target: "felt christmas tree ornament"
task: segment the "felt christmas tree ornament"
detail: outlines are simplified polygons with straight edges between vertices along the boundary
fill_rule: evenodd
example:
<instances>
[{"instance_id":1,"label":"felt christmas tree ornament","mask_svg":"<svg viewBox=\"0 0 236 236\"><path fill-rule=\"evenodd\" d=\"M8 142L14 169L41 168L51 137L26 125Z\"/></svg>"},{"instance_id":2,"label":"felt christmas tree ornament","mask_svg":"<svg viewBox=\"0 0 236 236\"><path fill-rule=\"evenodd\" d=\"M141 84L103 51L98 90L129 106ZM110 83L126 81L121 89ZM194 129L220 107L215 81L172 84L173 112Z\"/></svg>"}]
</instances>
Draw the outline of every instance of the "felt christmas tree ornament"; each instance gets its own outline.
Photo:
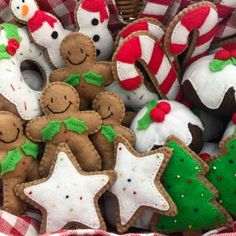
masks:
<instances>
[{"instance_id":1,"label":"felt christmas tree ornament","mask_svg":"<svg viewBox=\"0 0 236 236\"><path fill-rule=\"evenodd\" d=\"M48 85L43 91L40 103L44 116L33 119L27 125L26 129L28 137L33 141L46 143L46 148L39 167L40 174L44 177L48 175L51 166L53 162L53 158L57 147L60 143L67 143L83 170L88 171L96 171L101 169L101 160L99 155L95 149L88 136L99 131L102 123L101 118L95 111L84 111L82 112L78 111L79 107L79 96L75 89L71 86L62 82L55 82Z\"/></svg>"},{"instance_id":2,"label":"felt christmas tree ornament","mask_svg":"<svg viewBox=\"0 0 236 236\"><path fill-rule=\"evenodd\" d=\"M0 70L1 76L2 81L3 80L0 84L0 110L6 110L14 113L20 116L24 120L29 120L41 114L41 112L38 100L41 94L41 88L35 90L30 87L23 78L24 78L21 66L25 61L31 62L39 67L40 73L40 78L43 82L43 87L48 83L48 79L51 69L47 62L42 50L41 50L31 42L30 38L26 29L20 28L12 24L5 23L0 25L1 34L0 41Z\"/></svg>"},{"instance_id":3,"label":"felt christmas tree ornament","mask_svg":"<svg viewBox=\"0 0 236 236\"><path fill-rule=\"evenodd\" d=\"M96 59L96 49L94 44L89 37L83 34L79 33L72 33L65 38L62 42L60 49L60 53L62 58L65 63L65 67L55 70L51 73L50 80L52 82L59 81L63 81L75 87L80 96L81 103L80 108L85 111L91 103L95 96L100 92L104 90L104 86L109 84L113 81L111 69L111 63L103 61L97 62Z\"/></svg>"},{"instance_id":4,"label":"felt christmas tree ornament","mask_svg":"<svg viewBox=\"0 0 236 236\"><path fill-rule=\"evenodd\" d=\"M203 135L202 137L203 126L199 118L188 108L184 105L175 101L159 100L154 99L138 112L131 125L131 130L135 133L136 139L135 147L138 151L143 152L149 151L156 147L164 146L167 136L174 135L183 141L186 145L190 147L197 152L201 151L203 143Z\"/></svg>"},{"instance_id":5,"label":"felt christmas tree ornament","mask_svg":"<svg viewBox=\"0 0 236 236\"><path fill-rule=\"evenodd\" d=\"M236 50L234 49L226 50L228 49L220 49L215 52L200 59L190 65L187 69L184 74L182 83L185 95L190 102L196 107L217 116L225 116L229 117L236 111L236 107L235 92L236 84L233 75L236 71Z\"/></svg>"},{"instance_id":6,"label":"felt christmas tree ornament","mask_svg":"<svg viewBox=\"0 0 236 236\"><path fill-rule=\"evenodd\" d=\"M208 180L216 187L219 193L218 197L218 201L228 212L234 216L236 215L236 206L235 201L233 201L235 195L236 177L236 168L235 151L236 139L236 135L234 134L225 139L221 141L219 146L222 151L218 154L206 160L209 164L210 170L207 175Z\"/></svg>"},{"instance_id":7,"label":"felt christmas tree ornament","mask_svg":"<svg viewBox=\"0 0 236 236\"><path fill-rule=\"evenodd\" d=\"M83 171L67 145L65 144L60 144L56 150L55 157L52 165L49 176L45 178L31 182L21 184L16 186L16 192L22 199L41 211L42 217L40 233L51 232L70 228L89 228L106 230L106 226L99 209L98 200L101 196L111 185L114 182L116 175L114 171L93 172L89 173Z\"/></svg>"},{"instance_id":8,"label":"felt christmas tree ornament","mask_svg":"<svg viewBox=\"0 0 236 236\"><path fill-rule=\"evenodd\" d=\"M102 169L105 170L114 169L114 164L115 159L114 154L114 141L117 136L123 136L129 141L132 146L135 142L135 136L133 132L129 129L121 125L122 120L124 119L125 113L125 107L120 97L114 93L105 91L107 92L102 92L98 94L95 98L93 102L93 110L99 113L102 119L102 123L101 130L97 133L91 136L91 139L96 149L100 155L102 160Z\"/></svg>"},{"instance_id":9,"label":"felt christmas tree ornament","mask_svg":"<svg viewBox=\"0 0 236 236\"><path fill-rule=\"evenodd\" d=\"M23 126L21 119L14 114L10 112L4 111L0 111L0 171L2 182L3 209L4 210L10 213L18 215L23 213L26 207L23 201L15 195L14 189L16 184L22 183L28 180L34 180L39 178L37 157L39 152L38 145L28 140L24 134Z\"/></svg>"},{"instance_id":10,"label":"felt christmas tree ornament","mask_svg":"<svg viewBox=\"0 0 236 236\"><path fill-rule=\"evenodd\" d=\"M172 136L167 139L166 144L168 148L172 149L173 153L168 165L163 175L163 185L177 206L178 211L177 215L172 217L164 216L154 216L152 224L153 230L163 233L190 231L194 231L218 227L232 223L232 218L220 204L216 202L217 191L204 176L209 170L208 165L182 142L175 137Z\"/></svg>"},{"instance_id":11,"label":"felt christmas tree ornament","mask_svg":"<svg viewBox=\"0 0 236 236\"><path fill-rule=\"evenodd\" d=\"M169 148L163 148L153 151L141 154L134 150L134 149L125 138L118 136L115 141L115 155L116 157L114 170L117 172L117 179L108 191L117 199L118 206L116 210L116 227L119 233L126 232L128 229L145 209L149 209L157 212L162 215L174 216L176 213L176 209L175 205L161 184L160 179L163 173L172 153Z\"/></svg>"}]
</instances>

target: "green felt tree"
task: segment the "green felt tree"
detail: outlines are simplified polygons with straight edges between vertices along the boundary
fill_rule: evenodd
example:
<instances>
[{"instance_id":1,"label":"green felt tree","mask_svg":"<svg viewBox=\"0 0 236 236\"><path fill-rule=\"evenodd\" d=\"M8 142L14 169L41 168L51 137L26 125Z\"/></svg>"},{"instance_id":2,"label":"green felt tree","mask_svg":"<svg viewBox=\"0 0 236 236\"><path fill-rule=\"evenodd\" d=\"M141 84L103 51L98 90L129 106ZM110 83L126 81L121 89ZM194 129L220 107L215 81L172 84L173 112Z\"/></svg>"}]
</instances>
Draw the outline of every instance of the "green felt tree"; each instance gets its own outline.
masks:
<instances>
[{"instance_id":1,"label":"green felt tree","mask_svg":"<svg viewBox=\"0 0 236 236\"><path fill-rule=\"evenodd\" d=\"M200 158L181 142L174 137L170 137L167 141L167 146L173 150L173 154L163 175L163 185L177 206L178 211L177 215L173 217L167 216L161 216L153 225L155 231L164 233L179 232L193 230L199 230L226 224L227 222L231 221L231 219L227 212L215 201L216 190L207 180L204 176L208 170L208 166Z\"/></svg>"},{"instance_id":2,"label":"green felt tree","mask_svg":"<svg viewBox=\"0 0 236 236\"><path fill-rule=\"evenodd\" d=\"M236 200L235 202L236 194L236 135L234 135L224 140L220 143L221 153L216 157L211 160L209 164L210 171L207 175L208 180L217 188L219 192L219 196L218 200L226 210L230 213L235 216L236 214Z\"/></svg>"}]
</instances>

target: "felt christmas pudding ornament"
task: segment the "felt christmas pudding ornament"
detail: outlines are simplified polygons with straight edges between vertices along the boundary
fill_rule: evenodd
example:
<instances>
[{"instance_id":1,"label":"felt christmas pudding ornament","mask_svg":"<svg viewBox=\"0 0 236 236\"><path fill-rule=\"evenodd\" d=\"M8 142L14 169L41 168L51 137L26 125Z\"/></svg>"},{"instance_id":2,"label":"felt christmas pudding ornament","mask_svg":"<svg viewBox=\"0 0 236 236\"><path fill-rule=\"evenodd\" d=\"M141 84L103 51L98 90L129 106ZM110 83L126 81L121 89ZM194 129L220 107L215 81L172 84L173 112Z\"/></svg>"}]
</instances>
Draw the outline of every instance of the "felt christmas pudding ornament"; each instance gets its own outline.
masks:
<instances>
[{"instance_id":1,"label":"felt christmas pudding ornament","mask_svg":"<svg viewBox=\"0 0 236 236\"><path fill-rule=\"evenodd\" d=\"M214 115L223 116L231 116L236 110L236 102L235 95L236 83L233 75L235 74L236 70L236 50L221 49L216 52L200 59L193 63L189 66L184 74L182 83L185 94L188 99L193 105Z\"/></svg>"},{"instance_id":2,"label":"felt christmas pudding ornament","mask_svg":"<svg viewBox=\"0 0 236 236\"><path fill-rule=\"evenodd\" d=\"M222 139L225 139L231 136L236 133L236 112L235 112L232 117L230 122L229 122L223 135Z\"/></svg>"},{"instance_id":3,"label":"felt christmas pudding ornament","mask_svg":"<svg viewBox=\"0 0 236 236\"><path fill-rule=\"evenodd\" d=\"M102 119L102 123L101 130L97 133L91 136L91 139L96 149L99 153L102 159L102 169L105 170L113 169L114 165L114 141L117 136L123 136L129 141L132 146L135 142L135 136L133 132L129 129L121 125L122 120L124 119L125 113L125 107L121 99L117 94L111 92L102 92L98 94L95 98L93 102L93 110L98 112Z\"/></svg>"},{"instance_id":4,"label":"felt christmas pudding ornament","mask_svg":"<svg viewBox=\"0 0 236 236\"><path fill-rule=\"evenodd\" d=\"M51 232L70 228L89 228L106 230L106 226L99 209L98 200L105 191L109 188L116 178L116 175L114 171L93 172L89 173L83 171L67 145L65 144L60 144L53 155L55 156L53 163L48 177L31 182L21 184L16 186L16 192L22 199L41 211L42 217L40 233Z\"/></svg>"},{"instance_id":5,"label":"felt christmas pudding ornament","mask_svg":"<svg viewBox=\"0 0 236 236\"><path fill-rule=\"evenodd\" d=\"M191 235L191 231L200 231L204 229L214 228L229 224L232 222L232 218L220 204L216 202L217 191L210 182L208 182L204 175L209 171L208 165L182 142L175 137L172 136L167 139L166 146L172 150L173 152L168 165L163 174L163 185L175 203L178 210L177 215L172 217L166 216L154 216L152 222L152 227L154 231L165 233L190 231L188 235Z\"/></svg>"},{"instance_id":6,"label":"felt christmas pudding ornament","mask_svg":"<svg viewBox=\"0 0 236 236\"><path fill-rule=\"evenodd\" d=\"M228 212L234 216L236 215L236 202L231 200L235 198L236 174L236 161L235 157L236 157L235 153L236 153L235 149L236 145L236 136L235 134L224 139L220 142L220 146L221 152L217 155L212 157L207 160L209 164L210 170L207 176L208 180L217 188L219 192L218 201Z\"/></svg>"},{"instance_id":7,"label":"felt christmas pudding ornament","mask_svg":"<svg viewBox=\"0 0 236 236\"><path fill-rule=\"evenodd\" d=\"M62 58L65 63L65 67L53 71L50 76L50 82L63 81L67 83L76 88L80 96L81 103L80 108L85 111L91 103L94 98L99 92L104 91L104 86L109 84L113 81L111 69L111 63L103 61L97 62L96 59L96 49L94 44L91 39L87 36L81 33L70 33L62 42L60 49L60 53Z\"/></svg>"},{"instance_id":8,"label":"felt christmas pudding ornament","mask_svg":"<svg viewBox=\"0 0 236 236\"><path fill-rule=\"evenodd\" d=\"M101 160L99 155L95 149L88 136L99 131L102 123L101 118L95 111L84 111L82 112L78 111L79 107L79 98L78 94L74 88L67 84L62 82L55 82L50 84L44 89L40 102L44 116L33 119L27 124L26 131L28 137L36 142L42 142L46 143L46 148L39 167L40 175L44 177L48 175L51 166L53 162L54 154L58 145L61 143L67 143L83 170L88 171L96 171L101 169Z\"/></svg>"},{"instance_id":9,"label":"felt christmas pudding ornament","mask_svg":"<svg viewBox=\"0 0 236 236\"><path fill-rule=\"evenodd\" d=\"M163 146L167 137L171 135L174 135L183 141L189 147L197 152L201 151L203 143L203 135L202 137L203 126L199 118L188 108L184 105L175 101L159 100L154 99L138 112L131 125L131 130L135 133L136 139L135 147L138 151L143 152L149 151L156 147Z\"/></svg>"},{"instance_id":10,"label":"felt christmas pudding ornament","mask_svg":"<svg viewBox=\"0 0 236 236\"><path fill-rule=\"evenodd\" d=\"M41 89L48 83L48 79L51 69L47 62L42 50L41 50L30 41L30 38L26 30L27 29L19 28L15 25L5 23L0 26L1 31L0 42L0 78L2 81L0 84L0 110L5 110L10 111L20 116L24 120L29 120L41 114L41 110L39 104L39 100L41 93ZM30 84L25 81L21 67L24 62L28 61L36 65L40 72L40 79L42 82L42 86L36 90L32 88Z\"/></svg>"},{"instance_id":11,"label":"felt christmas pudding ornament","mask_svg":"<svg viewBox=\"0 0 236 236\"><path fill-rule=\"evenodd\" d=\"M3 208L4 210L17 215L23 213L26 207L23 201L16 196L14 190L16 184L22 183L28 180L34 180L39 178L38 169L38 165L37 158L39 150L37 145L28 140L24 134L23 126L20 118L14 114L9 112L4 111L0 111L0 172L3 185L2 191L3 197Z\"/></svg>"}]
</instances>

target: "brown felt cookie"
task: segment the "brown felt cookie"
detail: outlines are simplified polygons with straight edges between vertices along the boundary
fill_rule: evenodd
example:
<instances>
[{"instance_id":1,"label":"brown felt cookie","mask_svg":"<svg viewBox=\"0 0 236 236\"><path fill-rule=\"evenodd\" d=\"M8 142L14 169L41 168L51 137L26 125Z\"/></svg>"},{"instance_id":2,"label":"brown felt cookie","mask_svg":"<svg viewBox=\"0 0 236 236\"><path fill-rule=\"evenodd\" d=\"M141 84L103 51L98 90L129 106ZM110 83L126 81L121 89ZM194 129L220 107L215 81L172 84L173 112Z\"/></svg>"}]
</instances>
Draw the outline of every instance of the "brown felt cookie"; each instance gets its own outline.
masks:
<instances>
[{"instance_id":1,"label":"brown felt cookie","mask_svg":"<svg viewBox=\"0 0 236 236\"><path fill-rule=\"evenodd\" d=\"M21 119L14 114L6 111L0 111L0 160L1 176L3 184L3 209L13 214L19 214L23 213L25 208L25 204L15 195L14 190L16 184L22 183L28 180L34 180L39 177L38 170L38 164L36 159L38 155L38 145L33 143L28 140L24 134L23 129L22 123Z\"/></svg>"},{"instance_id":2,"label":"brown felt cookie","mask_svg":"<svg viewBox=\"0 0 236 236\"><path fill-rule=\"evenodd\" d=\"M107 171L87 173L81 170L80 166L67 145L65 144L60 144L57 148L54 154L55 157L48 177L35 181L21 184L16 186L16 194L42 212L42 217L40 233L51 232L66 228L90 228L106 230L106 226L99 209L98 200L105 191L109 188L116 178L116 175L114 171Z\"/></svg>"},{"instance_id":3,"label":"brown felt cookie","mask_svg":"<svg viewBox=\"0 0 236 236\"><path fill-rule=\"evenodd\" d=\"M59 81L63 81L67 83L76 88L79 94L81 102L80 107L82 110L86 110L96 95L100 92L104 90L104 86L109 84L113 81L110 63L101 61L99 62L96 61L96 49L94 44L89 37L81 33L72 33L63 40L60 48L60 52L63 59L65 63L65 67L60 69L53 71L50 77L50 82Z\"/></svg>"},{"instance_id":4,"label":"brown felt cookie","mask_svg":"<svg viewBox=\"0 0 236 236\"><path fill-rule=\"evenodd\" d=\"M93 109L97 111L100 115L102 119L102 124L101 129L98 133L94 134L91 138L93 143L98 151L102 159L102 169L112 169L114 166L114 140L116 136L120 135L124 137L133 145L135 141L135 136L133 132L129 129L121 125L122 120L124 119L125 113L125 107L120 97L116 94L112 92L106 92L102 92L98 94L95 98L93 102Z\"/></svg>"},{"instance_id":5,"label":"brown felt cookie","mask_svg":"<svg viewBox=\"0 0 236 236\"><path fill-rule=\"evenodd\" d=\"M101 160L99 155L90 141L88 135L98 132L102 123L99 114L93 111L84 111L82 112L78 111L79 107L79 98L78 94L74 88L67 84L62 82L53 82L44 89L40 102L41 108L45 115L32 120L28 124L26 130L29 138L38 142L46 142L46 147L45 152L40 164L40 174L43 176L47 176L54 157L57 146L61 143L67 143L76 158L80 164L81 168L86 171L93 171L101 169Z\"/></svg>"}]
</instances>

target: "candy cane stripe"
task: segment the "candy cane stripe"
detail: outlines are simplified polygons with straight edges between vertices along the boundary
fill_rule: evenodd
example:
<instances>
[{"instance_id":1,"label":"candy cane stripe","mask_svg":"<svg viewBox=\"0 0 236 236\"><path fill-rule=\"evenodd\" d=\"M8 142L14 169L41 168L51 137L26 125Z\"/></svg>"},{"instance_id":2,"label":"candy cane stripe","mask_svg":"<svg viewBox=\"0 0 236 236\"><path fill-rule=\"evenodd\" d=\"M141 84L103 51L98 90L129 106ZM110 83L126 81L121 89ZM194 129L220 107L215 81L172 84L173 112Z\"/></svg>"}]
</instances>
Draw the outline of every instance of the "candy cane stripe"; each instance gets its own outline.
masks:
<instances>
[{"instance_id":1,"label":"candy cane stripe","mask_svg":"<svg viewBox=\"0 0 236 236\"><path fill-rule=\"evenodd\" d=\"M196 44L196 46L199 46L209 41L215 37L213 36L215 36L218 25L217 23L215 26L215 27L212 28L212 30L205 34L200 36L197 41Z\"/></svg>"},{"instance_id":2,"label":"candy cane stripe","mask_svg":"<svg viewBox=\"0 0 236 236\"><path fill-rule=\"evenodd\" d=\"M151 60L150 61L148 67L152 72L155 76L157 74L162 63L164 57L164 53L162 49L158 46L160 45L155 44Z\"/></svg>"},{"instance_id":3,"label":"candy cane stripe","mask_svg":"<svg viewBox=\"0 0 236 236\"><path fill-rule=\"evenodd\" d=\"M179 81L178 80L174 80L174 81L167 94L165 95L168 97L175 97L177 100L178 95L179 96L181 97L179 93L183 90L180 90L179 83Z\"/></svg>"},{"instance_id":4,"label":"candy cane stripe","mask_svg":"<svg viewBox=\"0 0 236 236\"><path fill-rule=\"evenodd\" d=\"M160 90L161 90L163 94L167 95L176 79L176 74L174 70L175 69L171 69L169 72L168 76L166 78L160 86Z\"/></svg>"},{"instance_id":5,"label":"candy cane stripe","mask_svg":"<svg viewBox=\"0 0 236 236\"><path fill-rule=\"evenodd\" d=\"M121 38L125 39L128 36L132 33L134 32L141 31L148 31L148 22L146 21L142 22L137 23L139 24L131 24L131 26L124 30L121 34Z\"/></svg>"}]
</instances>

